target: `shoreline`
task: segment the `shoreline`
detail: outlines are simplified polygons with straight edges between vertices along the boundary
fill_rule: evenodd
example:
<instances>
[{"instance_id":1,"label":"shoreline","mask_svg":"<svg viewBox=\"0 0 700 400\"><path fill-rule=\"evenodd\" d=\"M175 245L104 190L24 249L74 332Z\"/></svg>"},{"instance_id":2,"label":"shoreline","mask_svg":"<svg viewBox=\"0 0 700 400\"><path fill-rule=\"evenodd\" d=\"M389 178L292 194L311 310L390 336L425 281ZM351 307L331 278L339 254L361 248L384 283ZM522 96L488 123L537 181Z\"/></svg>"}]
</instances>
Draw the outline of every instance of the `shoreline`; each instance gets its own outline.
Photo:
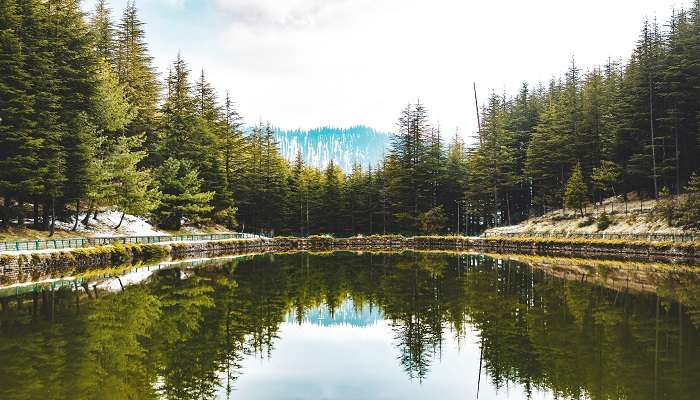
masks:
<instances>
[{"instance_id":1,"label":"shoreline","mask_svg":"<svg viewBox=\"0 0 700 400\"><path fill-rule=\"evenodd\" d=\"M270 239L262 238L140 244L119 244L50 251L21 252L17 254L5 253L0 255L0 286L64 277L73 274L151 260L159 260L168 257L175 259L197 254L268 252L303 251L327 251L436 250L476 251L510 254L527 254L545 256L558 256L562 255L601 258L614 258L631 261L657 259L673 262L681 260L694 264L700 257L700 242L657 242L578 239L554 239L527 237L492 237L486 238L443 236L421 236L409 238L398 236L374 236L370 237L339 238L325 237L298 238L284 237Z\"/></svg>"}]
</instances>

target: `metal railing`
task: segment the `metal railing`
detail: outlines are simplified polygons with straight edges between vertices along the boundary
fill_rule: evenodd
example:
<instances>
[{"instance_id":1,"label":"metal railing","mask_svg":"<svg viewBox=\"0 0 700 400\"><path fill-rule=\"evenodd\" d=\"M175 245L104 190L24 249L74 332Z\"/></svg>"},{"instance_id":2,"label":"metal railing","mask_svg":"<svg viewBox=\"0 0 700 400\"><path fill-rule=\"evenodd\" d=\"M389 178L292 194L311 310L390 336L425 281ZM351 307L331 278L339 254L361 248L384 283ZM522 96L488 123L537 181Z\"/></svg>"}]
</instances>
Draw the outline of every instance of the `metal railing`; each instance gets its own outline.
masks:
<instances>
[{"instance_id":1,"label":"metal railing","mask_svg":"<svg viewBox=\"0 0 700 400\"><path fill-rule=\"evenodd\" d=\"M257 238L261 236L247 233L219 233L215 234L202 234L180 235L169 236L165 235L159 236L126 236L104 237L95 237L33 240L18 241L0 242L0 251L24 251L88 247L113 244L114 243L129 244L133 243L144 244L179 241L225 240L230 239Z\"/></svg>"},{"instance_id":2,"label":"metal railing","mask_svg":"<svg viewBox=\"0 0 700 400\"><path fill-rule=\"evenodd\" d=\"M503 233L489 232L482 235L484 237L526 237L549 238L582 238L610 240L624 240L647 241L668 241L681 242L700 241L700 234L662 234L658 233L640 234L606 233L536 233L532 232L510 233Z\"/></svg>"}]
</instances>

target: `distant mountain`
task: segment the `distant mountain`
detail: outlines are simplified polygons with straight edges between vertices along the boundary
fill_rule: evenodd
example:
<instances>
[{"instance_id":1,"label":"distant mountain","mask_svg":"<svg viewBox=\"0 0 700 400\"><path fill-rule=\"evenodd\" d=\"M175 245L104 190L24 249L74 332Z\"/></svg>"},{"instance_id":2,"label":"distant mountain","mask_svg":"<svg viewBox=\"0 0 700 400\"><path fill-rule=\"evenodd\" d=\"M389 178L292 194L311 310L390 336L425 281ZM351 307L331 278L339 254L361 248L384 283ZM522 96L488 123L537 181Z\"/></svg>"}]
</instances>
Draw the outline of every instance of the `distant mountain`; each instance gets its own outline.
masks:
<instances>
[{"instance_id":1,"label":"distant mountain","mask_svg":"<svg viewBox=\"0 0 700 400\"><path fill-rule=\"evenodd\" d=\"M348 325L358 327L372 326L384 319L384 315L383 311L375 306L373 307L368 304L363 304L361 308L356 307L352 299L348 298L341 303L342 304L331 312L326 304L311 308L305 310L302 318L302 322L321 326L344 325ZM296 312L289 312L286 317L286 323L294 323L298 322Z\"/></svg>"},{"instance_id":2,"label":"distant mountain","mask_svg":"<svg viewBox=\"0 0 700 400\"><path fill-rule=\"evenodd\" d=\"M322 127L310 130L295 130L287 131L277 130L275 134L282 154L286 159L293 161L296 157L297 151L300 149L306 164L324 169L332 159L344 172L350 172L354 163L359 162L365 169L369 164L376 165L382 158L390 143L390 134L378 131L365 126L356 126L349 128Z\"/></svg>"}]
</instances>

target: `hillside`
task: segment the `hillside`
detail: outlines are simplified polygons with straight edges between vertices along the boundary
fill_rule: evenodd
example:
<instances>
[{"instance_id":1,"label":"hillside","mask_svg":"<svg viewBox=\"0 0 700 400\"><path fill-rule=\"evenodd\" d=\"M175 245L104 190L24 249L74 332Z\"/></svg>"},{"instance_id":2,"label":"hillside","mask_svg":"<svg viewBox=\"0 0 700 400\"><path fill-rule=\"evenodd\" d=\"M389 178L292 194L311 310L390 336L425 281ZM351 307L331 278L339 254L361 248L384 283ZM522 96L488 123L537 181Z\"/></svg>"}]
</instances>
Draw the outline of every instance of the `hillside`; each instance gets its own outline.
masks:
<instances>
[{"instance_id":1,"label":"hillside","mask_svg":"<svg viewBox=\"0 0 700 400\"><path fill-rule=\"evenodd\" d=\"M646 234L650 233L665 234L681 234L690 232L679 227L669 226L664 219L653 214L654 207L658 201L651 199L640 201L635 193L628 195L627 208L622 196L605 199L602 205L588 206L585 217L577 216L573 210L563 212L560 208L540 216L531 218L516 225L498 227L487 230L486 234L577 234L605 233L612 234ZM598 225L604 210L610 222L607 227L603 224Z\"/></svg>"},{"instance_id":2,"label":"hillside","mask_svg":"<svg viewBox=\"0 0 700 400\"><path fill-rule=\"evenodd\" d=\"M290 130L286 131L278 130L275 133L282 155L288 160L293 161L300 150L307 165L319 168L325 168L332 159L346 173L351 171L354 163L360 163L364 168L368 165L374 165L380 162L390 142L390 134L378 131L365 126L355 126L350 128L323 127L310 130Z\"/></svg>"}]
</instances>

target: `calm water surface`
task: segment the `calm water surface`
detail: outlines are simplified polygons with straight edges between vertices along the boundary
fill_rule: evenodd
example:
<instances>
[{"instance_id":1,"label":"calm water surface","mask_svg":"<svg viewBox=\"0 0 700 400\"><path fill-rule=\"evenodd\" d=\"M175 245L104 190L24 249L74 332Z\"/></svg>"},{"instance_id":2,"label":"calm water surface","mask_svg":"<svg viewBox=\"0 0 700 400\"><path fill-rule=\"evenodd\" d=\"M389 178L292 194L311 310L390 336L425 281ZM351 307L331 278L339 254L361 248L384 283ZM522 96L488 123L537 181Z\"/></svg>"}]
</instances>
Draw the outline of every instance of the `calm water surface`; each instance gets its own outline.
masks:
<instances>
[{"instance_id":1,"label":"calm water surface","mask_svg":"<svg viewBox=\"0 0 700 400\"><path fill-rule=\"evenodd\" d=\"M332 255L297 254L253 256L160 268L141 268L113 277L96 277L54 288L44 287L21 294L0 291L0 399L650 399L697 399L700 392L700 286L696 277L681 274L647 277L643 285L624 277L593 282L572 276L556 277L526 263L493 259L485 256L426 253L382 254L336 253Z\"/></svg>"}]
</instances>

